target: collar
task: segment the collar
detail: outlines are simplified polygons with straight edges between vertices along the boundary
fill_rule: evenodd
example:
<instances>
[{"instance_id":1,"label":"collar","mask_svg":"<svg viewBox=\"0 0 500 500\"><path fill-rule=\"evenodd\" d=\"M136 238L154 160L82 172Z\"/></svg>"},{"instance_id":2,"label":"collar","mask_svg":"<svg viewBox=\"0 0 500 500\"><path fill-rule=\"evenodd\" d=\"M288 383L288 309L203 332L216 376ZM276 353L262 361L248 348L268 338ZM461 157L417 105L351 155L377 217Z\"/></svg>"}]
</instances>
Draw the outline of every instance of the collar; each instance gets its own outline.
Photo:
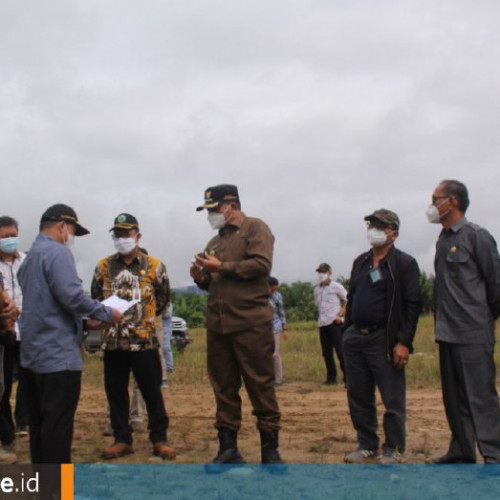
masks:
<instances>
[{"instance_id":1,"label":"collar","mask_svg":"<svg viewBox=\"0 0 500 500\"><path fill-rule=\"evenodd\" d=\"M129 266L137 262L137 263L141 264L141 256L146 254L143 254L139 251L132 261L128 264L124 261L123 256L119 253L114 254L114 260L124 265Z\"/></svg>"},{"instance_id":2,"label":"collar","mask_svg":"<svg viewBox=\"0 0 500 500\"><path fill-rule=\"evenodd\" d=\"M468 221L467 221L466 217L462 217L462 218L451 225L449 229L452 231L456 233L457 232L463 227L467 224Z\"/></svg>"},{"instance_id":3,"label":"collar","mask_svg":"<svg viewBox=\"0 0 500 500\"><path fill-rule=\"evenodd\" d=\"M395 250L396 246L395 248L394 242L387 253L380 261L381 264L387 261L388 258L392 255ZM368 259L372 260L373 258L373 248L370 248L370 250L364 254L363 261L370 260Z\"/></svg>"},{"instance_id":4,"label":"collar","mask_svg":"<svg viewBox=\"0 0 500 500\"><path fill-rule=\"evenodd\" d=\"M448 228L442 228L439 237L444 237L444 236L458 233L468 222L469 221L465 218L467 217L462 217L462 218L455 222Z\"/></svg>"},{"instance_id":5,"label":"collar","mask_svg":"<svg viewBox=\"0 0 500 500\"><path fill-rule=\"evenodd\" d=\"M228 231L234 229L232 228L239 229L240 229L243 223L246 216L243 212L240 212L237 217L233 219L230 223L225 225L224 227L219 230L219 234L221 235Z\"/></svg>"},{"instance_id":6,"label":"collar","mask_svg":"<svg viewBox=\"0 0 500 500\"><path fill-rule=\"evenodd\" d=\"M21 256L18 250L16 250L13 255L13 257L12 261L13 263L16 259L20 259L21 257ZM11 262L9 261L4 260L2 256L0 254L0 261L5 262L3 263Z\"/></svg>"}]
</instances>

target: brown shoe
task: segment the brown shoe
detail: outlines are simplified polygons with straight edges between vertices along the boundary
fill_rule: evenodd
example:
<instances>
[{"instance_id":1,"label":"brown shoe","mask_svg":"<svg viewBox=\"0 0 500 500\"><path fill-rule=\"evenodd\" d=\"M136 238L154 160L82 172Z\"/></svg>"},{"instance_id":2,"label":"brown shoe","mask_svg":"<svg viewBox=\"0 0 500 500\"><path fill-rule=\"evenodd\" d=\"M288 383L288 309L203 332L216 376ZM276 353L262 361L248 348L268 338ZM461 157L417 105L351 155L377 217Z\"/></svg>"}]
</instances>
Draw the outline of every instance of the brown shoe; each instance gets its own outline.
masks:
<instances>
[{"instance_id":1,"label":"brown shoe","mask_svg":"<svg viewBox=\"0 0 500 500\"><path fill-rule=\"evenodd\" d=\"M153 448L153 454L154 456L158 456L163 459L170 459L168 460L175 458L176 454L176 450L172 447L168 446L167 443L163 442L157 442L159 443L154 443Z\"/></svg>"},{"instance_id":2,"label":"brown shoe","mask_svg":"<svg viewBox=\"0 0 500 500\"><path fill-rule=\"evenodd\" d=\"M114 443L113 445L103 450L102 455L103 459L112 459L117 458L128 455L134 453L132 446L124 443Z\"/></svg>"}]
</instances>

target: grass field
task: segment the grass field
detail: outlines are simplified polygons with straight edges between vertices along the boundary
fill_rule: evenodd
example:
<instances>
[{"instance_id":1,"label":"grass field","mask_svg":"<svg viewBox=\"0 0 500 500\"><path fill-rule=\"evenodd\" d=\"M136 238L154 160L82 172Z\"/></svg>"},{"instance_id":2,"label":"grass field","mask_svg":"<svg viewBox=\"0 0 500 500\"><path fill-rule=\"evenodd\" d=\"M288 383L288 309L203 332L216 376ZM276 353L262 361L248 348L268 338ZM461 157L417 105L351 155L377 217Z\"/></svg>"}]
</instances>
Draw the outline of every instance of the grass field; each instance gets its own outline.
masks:
<instances>
[{"instance_id":1,"label":"grass field","mask_svg":"<svg viewBox=\"0 0 500 500\"><path fill-rule=\"evenodd\" d=\"M357 446L356 435L350 419L345 387L321 386L325 373L316 322L288 324L290 335L289 340L281 342L285 384L276 390L282 416L281 450L288 463L342 463L345 454ZM217 450L216 432L214 428L215 402L206 373L206 349L205 330L201 328L189 332L195 341L182 353L175 353L175 371L170 377L170 386L162 389L170 417L169 442L179 451L175 463L205 463L211 461ZM405 456L406 463L424 463L430 457L445 452L449 439L449 432L441 397L437 347L433 339L433 317L422 317L419 323L414 352L407 367L407 448ZM112 438L103 437L102 432L107 420L107 402L104 394L102 353L85 356L85 369L82 381L82 392L75 422L75 435L73 445L73 460L77 463L92 463L101 461L102 448L112 443ZM242 427L238 438L246 460L252 463L259 463L259 441L251 406L245 390L241 390L243 413ZM134 454L118 459L114 463L149 463L159 459L151 456L151 448L147 433L134 434ZM16 452L21 462L29 462L28 440L19 440ZM380 419L384 409L378 396L377 405ZM500 353L496 353L497 368L500 368Z\"/></svg>"},{"instance_id":2,"label":"grass field","mask_svg":"<svg viewBox=\"0 0 500 500\"><path fill-rule=\"evenodd\" d=\"M284 369L284 375L287 382L304 382L323 381L325 372L316 322L305 322L288 324L289 340L281 342L281 352ZM433 323L433 316L422 316L419 322L414 344L414 351L407 368L407 384L409 388L440 388L438 352L437 345L434 340ZM192 329L190 334L195 341L185 349L185 353L175 353L176 369L175 380L177 385L206 383L206 345L205 332L204 328ZM102 385L102 366L98 356L88 356L86 364L87 381ZM497 348L495 357L498 372L500 368L500 352ZM497 331L497 341L499 336Z\"/></svg>"}]
</instances>

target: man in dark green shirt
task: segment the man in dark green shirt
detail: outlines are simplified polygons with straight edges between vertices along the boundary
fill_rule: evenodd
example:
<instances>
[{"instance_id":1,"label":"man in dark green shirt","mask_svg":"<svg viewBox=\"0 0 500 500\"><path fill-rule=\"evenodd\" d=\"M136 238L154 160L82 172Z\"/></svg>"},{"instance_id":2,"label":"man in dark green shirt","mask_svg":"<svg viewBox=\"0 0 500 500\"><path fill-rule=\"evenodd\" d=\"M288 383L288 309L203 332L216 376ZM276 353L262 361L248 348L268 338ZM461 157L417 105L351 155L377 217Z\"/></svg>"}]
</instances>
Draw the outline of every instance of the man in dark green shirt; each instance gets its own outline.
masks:
<instances>
[{"instance_id":1,"label":"man in dark green shirt","mask_svg":"<svg viewBox=\"0 0 500 500\"><path fill-rule=\"evenodd\" d=\"M427 211L429 221L444 226L436 245L435 268L435 336L439 346L443 400L452 435L448 452L443 456L433 459L433 463L474 463L476 459L476 441L485 463L500 463L500 408L495 384L494 341L494 323L500 312L500 261L495 240L486 230L468 221L464 216L469 204L468 192L464 184L455 180L444 180L435 189L432 196L432 204Z\"/></svg>"}]
</instances>

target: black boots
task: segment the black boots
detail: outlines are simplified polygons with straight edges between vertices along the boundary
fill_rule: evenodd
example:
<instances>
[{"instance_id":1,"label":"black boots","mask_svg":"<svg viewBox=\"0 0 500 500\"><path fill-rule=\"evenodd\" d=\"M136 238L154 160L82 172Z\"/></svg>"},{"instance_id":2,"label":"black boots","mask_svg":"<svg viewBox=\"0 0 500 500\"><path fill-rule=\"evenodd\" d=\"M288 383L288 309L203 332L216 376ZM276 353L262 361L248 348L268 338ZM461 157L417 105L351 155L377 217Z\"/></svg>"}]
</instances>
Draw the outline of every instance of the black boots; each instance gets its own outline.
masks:
<instances>
[{"instance_id":1,"label":"black boots","mask_svg":"<svg viewBox=\"0 0 500 500\"><path fill-rule=\"evenodd\" d=\"M283 464L284 463L278 451L279 441L278 434L278 430L270 430L266 431L262 430L259 430L261 439L261 460L262 464L274 465Z\"/></svg>"},{"instance_id":2,"label":"black boots","mask_svg":"<svg viewBox=\"0 0 500 500\"><path fill-rule=\"evenodd\" d=\"M244 464L245 462L237 447L237 432L238 431L226 428L218 428L219 450L217 455L212 462L214 464Z\"/></svg>"}]
</instances>

